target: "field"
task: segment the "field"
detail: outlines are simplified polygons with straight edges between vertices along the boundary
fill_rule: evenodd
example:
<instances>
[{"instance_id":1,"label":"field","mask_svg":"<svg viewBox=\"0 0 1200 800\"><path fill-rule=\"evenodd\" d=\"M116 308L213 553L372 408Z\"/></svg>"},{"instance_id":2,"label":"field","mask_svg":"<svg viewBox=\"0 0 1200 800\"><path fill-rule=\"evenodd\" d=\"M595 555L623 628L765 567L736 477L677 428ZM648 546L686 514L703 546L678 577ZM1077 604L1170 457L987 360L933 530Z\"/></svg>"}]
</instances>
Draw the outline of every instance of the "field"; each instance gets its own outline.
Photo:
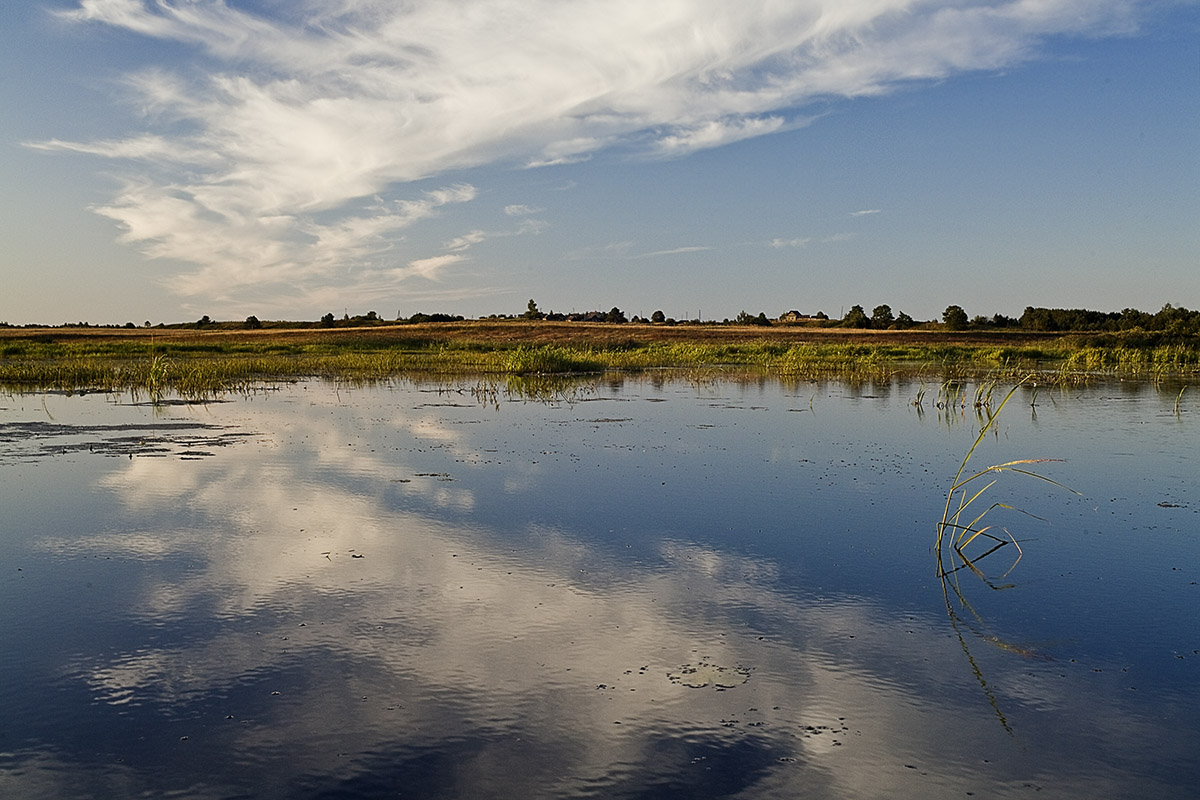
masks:
<instances>
[{"instance_id":1,"label":"field","mask_svg":"<svg viewBox=\"0 0 1200 800\"><path fill-rule=\"evenodd\" d=\"M796 325L748 326L619 324L504 320L356 327L266 327L258 329L219 323L201 328L0 328L0 388L9 391L117 391L198 398L267 381L318 377L339 380L383 380L403 376L510 376L591 374L608 370L746 370L798 381L825 377L878 378L904 371L941 381L972 372L1004 377L1040 372L1055 381L1077 380L1100 371L1156 380L1190 378L1200 370L1200 348L1194 340L1150 343L1013 330L948 331L940 328L878 331Z\"/></svg>"}]
</instances>

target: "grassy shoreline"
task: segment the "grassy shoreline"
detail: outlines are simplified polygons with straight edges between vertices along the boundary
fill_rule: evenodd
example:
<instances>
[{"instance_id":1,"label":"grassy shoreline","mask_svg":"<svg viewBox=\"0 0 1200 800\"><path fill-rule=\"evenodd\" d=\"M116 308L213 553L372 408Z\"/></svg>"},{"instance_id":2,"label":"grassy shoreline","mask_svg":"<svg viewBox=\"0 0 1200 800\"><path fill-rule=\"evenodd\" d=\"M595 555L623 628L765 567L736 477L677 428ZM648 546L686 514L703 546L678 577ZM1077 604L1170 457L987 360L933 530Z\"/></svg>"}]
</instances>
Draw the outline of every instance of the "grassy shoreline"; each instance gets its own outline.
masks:
<instances>
[{"instance_id":1,"label":"grassy shoreline","mask_svg":"<svg viewBox=\"0 0 1200 800\"><path fill-rule=\"evenodd\" d=\"M564 322L485 321L363 327L236 330L36 328L0 330L0 389L7 391L115 391L202 398L264 382L312 378L365 381L404 377L571 375L611 371L738 369L799 381L839 377L875 379L897 374L917 375L937 380L980 374L1002 377L1039 372L1050 382L1075 380L1100 373L1152 380L1191 379L1200 374L1200 342L1194 336L1166 343L1126 337L1093 337L1020 331L873 331L795 326L676 326Z\"/></svg>"}]
</instances>

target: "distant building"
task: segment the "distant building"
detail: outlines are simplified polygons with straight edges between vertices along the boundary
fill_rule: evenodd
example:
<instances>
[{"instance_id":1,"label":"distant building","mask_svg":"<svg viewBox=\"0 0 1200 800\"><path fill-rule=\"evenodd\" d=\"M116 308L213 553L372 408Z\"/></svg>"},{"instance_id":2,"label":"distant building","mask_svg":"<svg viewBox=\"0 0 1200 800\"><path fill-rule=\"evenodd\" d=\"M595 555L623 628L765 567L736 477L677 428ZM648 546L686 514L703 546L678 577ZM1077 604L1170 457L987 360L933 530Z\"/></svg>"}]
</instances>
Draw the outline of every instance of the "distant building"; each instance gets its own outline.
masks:
<instances>
[{"instance_id":1,"label":"distant building","mask_svg":"<svg viewBox=\"0 0 1200 800\"><path fill-rule=\"evenodd\" d=\"M793 323L813 319L811 315L801 313L795 310L790 310L780 315L779 322L786 323Z\"/></svg>"}]
</instances>

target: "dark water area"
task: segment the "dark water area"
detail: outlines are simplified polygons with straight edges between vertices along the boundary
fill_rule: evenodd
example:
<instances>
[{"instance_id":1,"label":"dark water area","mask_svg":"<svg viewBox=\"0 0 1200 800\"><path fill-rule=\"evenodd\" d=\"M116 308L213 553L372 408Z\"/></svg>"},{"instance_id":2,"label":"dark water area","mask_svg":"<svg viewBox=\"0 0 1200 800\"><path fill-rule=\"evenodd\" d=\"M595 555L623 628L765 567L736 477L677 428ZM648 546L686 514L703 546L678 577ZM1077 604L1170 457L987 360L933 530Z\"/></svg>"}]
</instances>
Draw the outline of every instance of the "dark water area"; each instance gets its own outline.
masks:
<instances>
[{"instance_id":1,"label":"dark water area","mask_svg":"<svg viewBox=\"0 0 1200 800\"><path fill-rule=\"evenodd\" d=\"M1196 798L1200 779L1200 432L1194 403L1150 384L1102 383L1065 391L1019 389L971 460L977 468L1019 459L1056 459L1028 466L1056 483L1004 473L978 502L998 535L1016 540L942 581L932 545L950 485L982 422L973 408L913 407L918 383L853 384L624 379L580 385L543 402L475 390L475 383L351 388L310 381L202 406L147 406L108 396L4 396L0 408L0 797L358 798L1027 797Z\"/></svg>"}]
</instances>

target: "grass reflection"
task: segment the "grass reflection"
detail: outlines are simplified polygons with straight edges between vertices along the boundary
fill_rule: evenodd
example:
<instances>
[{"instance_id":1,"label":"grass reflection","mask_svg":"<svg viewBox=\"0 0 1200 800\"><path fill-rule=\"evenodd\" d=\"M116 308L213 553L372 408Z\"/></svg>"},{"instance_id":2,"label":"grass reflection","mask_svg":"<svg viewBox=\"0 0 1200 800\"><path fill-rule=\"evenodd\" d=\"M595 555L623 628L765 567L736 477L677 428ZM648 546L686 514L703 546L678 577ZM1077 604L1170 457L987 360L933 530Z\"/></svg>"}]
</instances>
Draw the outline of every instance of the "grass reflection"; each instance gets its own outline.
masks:
<instances>
[{"instance_id":1,"label":"grass reflection","mask_svg":"<svg viewBox=\"0 0 1200 800\"><path fill-rule=\"evenodd\" d=\"M974 675L1002 726L1012 736L1013 731L968 642L974 639L1025 658L1048 658L1031 648L1020 645L991 632L983 617L968 600L961 581L963 575L972 575L991 591L1005 591L1017 585L1006 580L1020 562L1024 554L1017 539L1007 529L984 523L984 519L994 510L1001 508L1039 518L1004 502L992 502L972 517L977 504L1003 473L1013 473L1042 480L1075 494L1080 493L1030 469L1028 465L1051 462L1059 459L1017 459L970 472L968 465L977 448L988 434L994 431L999 414L1021 386L1034 377L1030 376L1016 382L993 412L990 401L995 382L976 389L975 411L981 424L979 433L961 463L947 494L942 517L938 523L935 547L936 566L948 618ZM1010 552L1009 545L1017 552L1012 562L998 575L985 569L984 561L990 558L987 567L995 563L997 554ZM975 481L990 479L979 489Z\"/></svg>"}]
</instances>

